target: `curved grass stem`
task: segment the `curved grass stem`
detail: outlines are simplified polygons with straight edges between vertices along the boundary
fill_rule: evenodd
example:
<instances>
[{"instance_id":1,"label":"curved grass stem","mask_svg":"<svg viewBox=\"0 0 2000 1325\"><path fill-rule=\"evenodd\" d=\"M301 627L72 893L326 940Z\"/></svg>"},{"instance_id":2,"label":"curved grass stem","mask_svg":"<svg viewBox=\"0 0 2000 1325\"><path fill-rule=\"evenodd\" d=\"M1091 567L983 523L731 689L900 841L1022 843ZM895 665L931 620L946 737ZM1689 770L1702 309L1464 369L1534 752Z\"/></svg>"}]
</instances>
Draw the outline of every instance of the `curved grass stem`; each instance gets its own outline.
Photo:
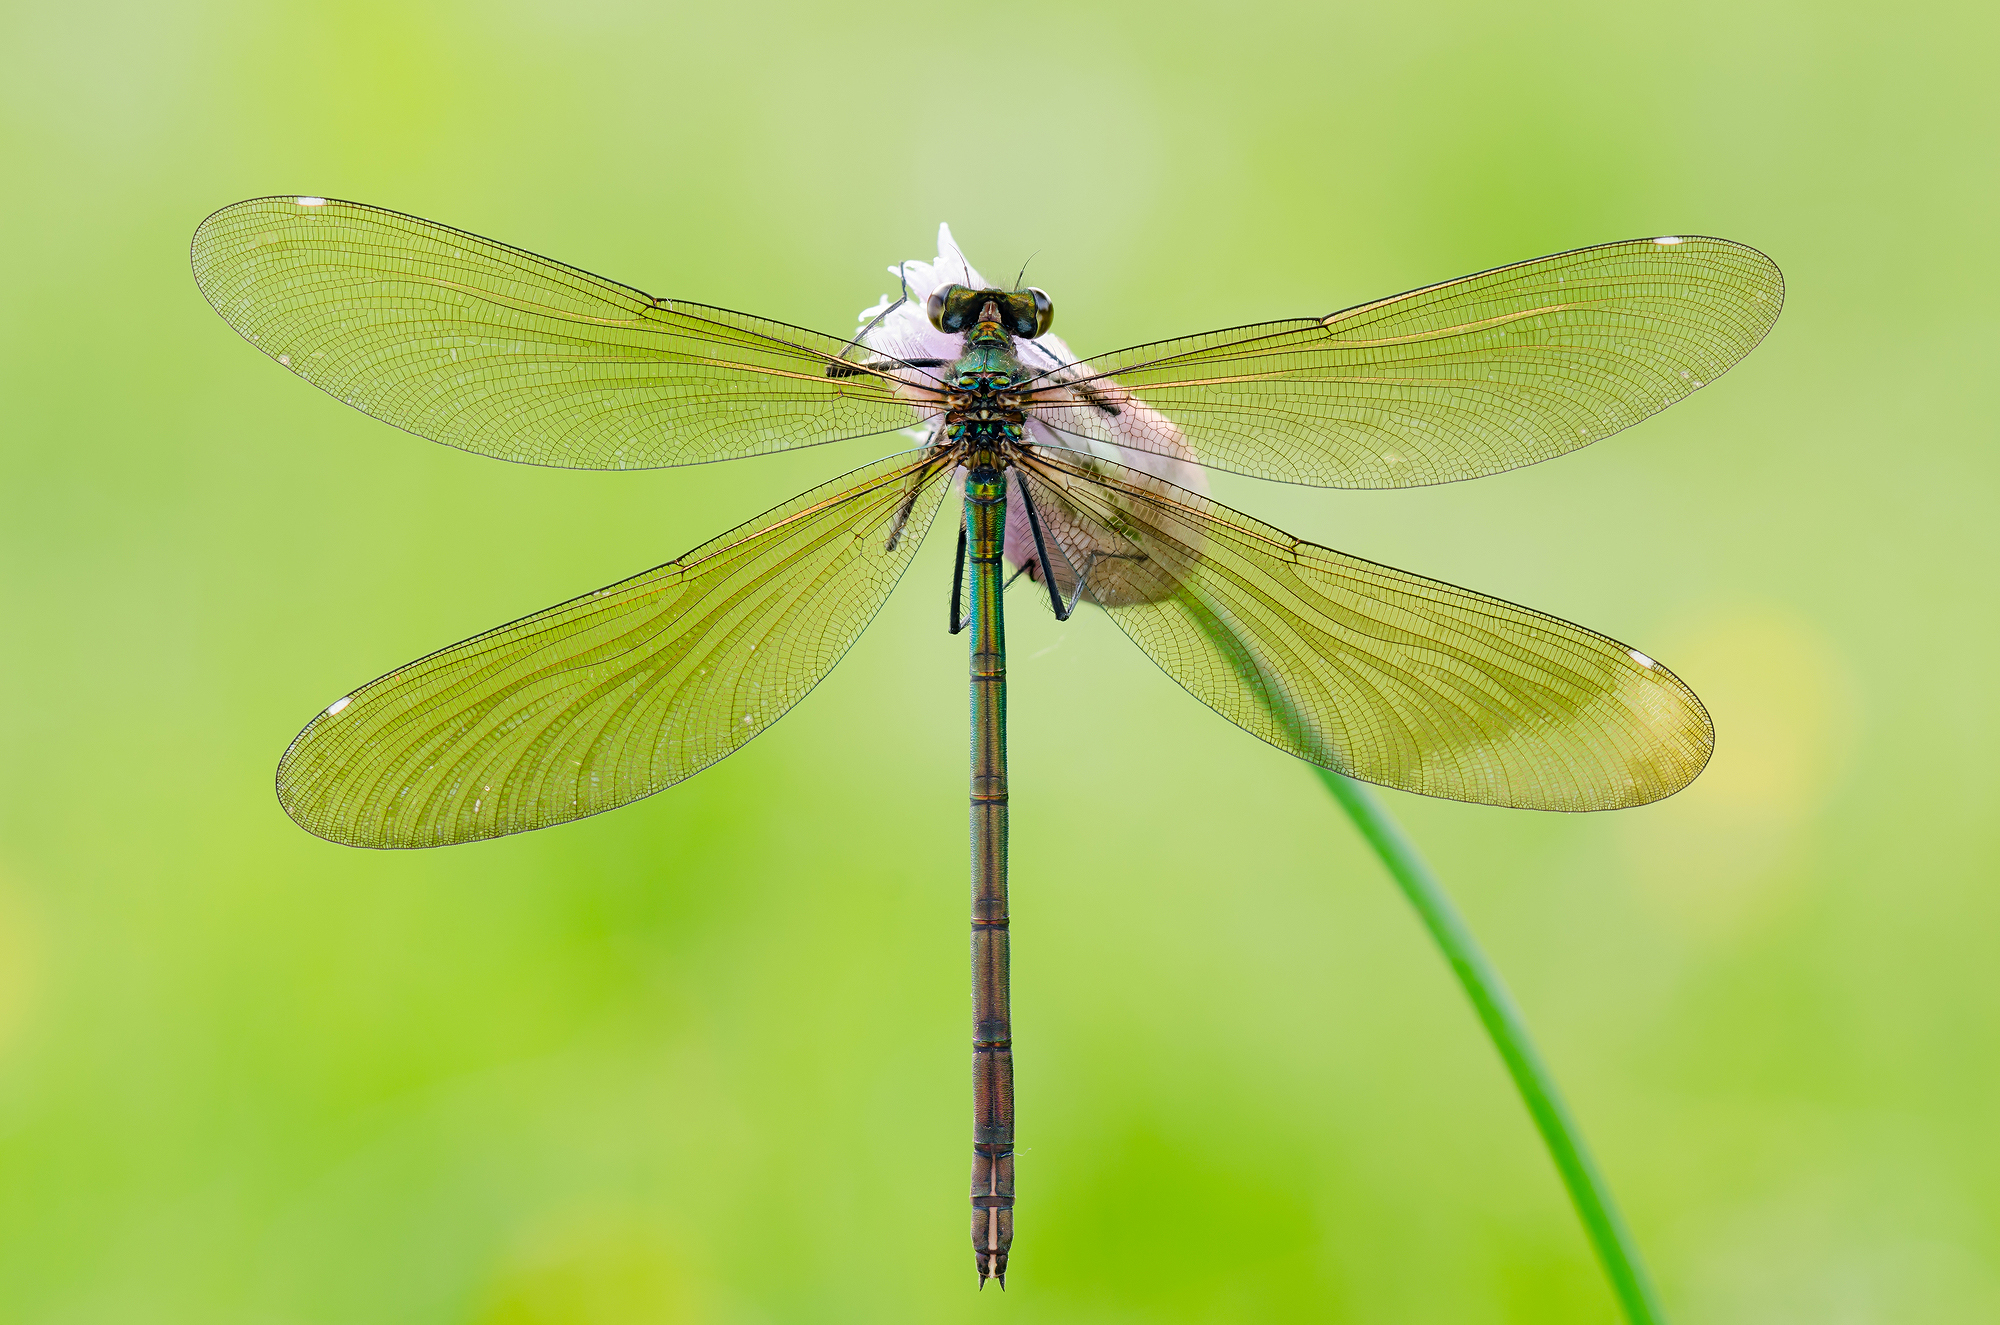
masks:
<instances>
[{"instance_id":1,"label":"curved grass stem","mask_svg":"<svg viewBox=\"0 0 2000 1325\"><path fill-rule=\"evenodd\" d=\"M1419 851L1368 788L1331 771L1313 769L1355 824L1416 911L1458 977L1538 1128L1625 1314L1634 1325L1664 1325L1665 1318L1634 1243L1584 1142L1502 979L1486 957L1459 912Z\"/></svg>"},{"instance_id":2,"label":"curved grass stem","mask_svg":"<svg viewBox=\"0 0 2000 1325\"><path fill-rule=\"evenodd\" d=\"M1367 840L1416 911L1463 985L1541 1134L1616 1295L1632 1325L1664 1325L1665 1318L1636 1249L1513 1000L1436 876L1398 825L1364 785L1317 766L1312 767ZM1174 600L1269 715L1294 751L1329 748L1290 694L1281 671L1266 664L1248 638L1209 597L1190 584Z\"/></svg>"}]
</instances>

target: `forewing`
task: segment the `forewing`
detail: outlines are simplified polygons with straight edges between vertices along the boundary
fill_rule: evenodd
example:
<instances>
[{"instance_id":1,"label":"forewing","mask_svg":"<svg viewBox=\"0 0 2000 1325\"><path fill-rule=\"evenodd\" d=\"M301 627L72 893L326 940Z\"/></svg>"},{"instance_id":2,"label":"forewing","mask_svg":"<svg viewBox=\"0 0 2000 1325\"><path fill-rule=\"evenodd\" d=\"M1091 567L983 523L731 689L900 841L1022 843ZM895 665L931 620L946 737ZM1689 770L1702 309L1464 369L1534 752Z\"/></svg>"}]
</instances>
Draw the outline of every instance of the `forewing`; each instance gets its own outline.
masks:
<instances>
[{"instance_id":1,"label":"forewing","mask_svg":"<svg viewBox=\"0 0 2000 1325\"><path fill-rule=\"evenodd\" d=\"M1237 725L1293 755L1355 778L1428 795L1509 807L1579 811L1642 805L1680 790L1702 769L1713 746L1713 728L1697 697L1667 669L1621 643L1539 612L1306 543L1205 498L1109 463L1043 451L1026 460L1024 477L1049 535L1062 545L1057 580L1084 579L1085 591L1177 682Z\"/></svg>"},{"instance_id":2,"label":"forewing","mask_svg":"<svg viewBox=\"0 0 2000 1325\"><path fill-rule=\"evenodd\" d=\"M886 459L812 491L664 566L441 650L371 682L328 707L298 735L278 766L279 799L296 822L321 837L355 846L418 848L488 838L581 818L658 792L732 753L778 719L829 671L873 616L921 543L946 487L949 463L913 452Z\"/></svg>"},{"instance_id":3,"label":"forewing","mask_svg":"<svg viewBox=\"0 0 2000 1325\"><path fill-rule=\"evenodd\" d=\"M1031 412L1076 445L1097 441L1164 455L1184 455L1187 444L1210 467L1278 480L1333 487L1400 488L1478 477L1561 455L1628 427L1712 382L1753 348L1776 320L1783 300L1783 278L1769 257L1728 240L1692 236L1634 240L1586 248L1476 274L1326 316L1262 324L1129 348L1040 379Z\"/></svg>"},{"instance_id":4,"label":"forewing","mask_svg":"<svg viewBox=\"0 0 2000 1325\"><path fill-rule=\"evenodd\" d=\"M194 234L194 274L204 295L231 326L277 362L343 402L412 433L462 449L524 463L586 469L648 468L730 459L905 428L920 420L887 373L851 362L865 356L833 337L736 312L653 296L513 247L384 209L335 200L272 197L237 203L210 216ZM912 392L930 380L917 369L898 369Z\"/></svg>"}]
</instances>

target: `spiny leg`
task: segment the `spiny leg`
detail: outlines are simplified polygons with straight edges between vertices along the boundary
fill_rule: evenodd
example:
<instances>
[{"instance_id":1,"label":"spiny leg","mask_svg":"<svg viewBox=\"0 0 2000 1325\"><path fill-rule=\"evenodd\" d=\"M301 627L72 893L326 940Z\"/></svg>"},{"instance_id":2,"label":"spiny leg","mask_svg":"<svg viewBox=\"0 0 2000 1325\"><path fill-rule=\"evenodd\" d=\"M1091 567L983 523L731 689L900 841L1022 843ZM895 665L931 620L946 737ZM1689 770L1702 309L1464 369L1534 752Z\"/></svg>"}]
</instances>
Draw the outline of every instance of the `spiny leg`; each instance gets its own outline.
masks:
<instances>
[{"instance_id":1,"label":"spiny leg","mask_svg":"<svg viewBox=\"0 0 2000 1325\"><path fill-rule=\"evenodd\" d=\"M1066 607L1063 602L1053 569L1039 516L1025 478L1019 485L1035 546L1036 554L1050 598L1052 609L1058 621L1068 621L1083 590L1083 578L1079 577L1076 593Z\"/></svg>"},{"instance_id":2,"label":"spiny leg","mask_svg":"<svg viewBox=\"0 0 2000 1325\"><path fill-rule=\"evenodd\" d=\"M962 599L967 551L967 531L965 519L962 513L957 538L948 621L949 633L955 635L962 632L969 623L969 618L962 614Z\"/></svg>"},{"instance_id":3,"label":"spiny leg","mask_svg":"<svg viewBox=\"0 0 2000 1325\"><path fill-rule=\"evenodd\" d=\"M1086 590L1090 573L1100 561L1111 560L1145 561L1147 557L1142 553L1121 553L1092 550L1077 578L1075 589L1066 605L1062 600L1037 509L1027 482L1023 480L1019 485L1036 549L1036 563L1041 567L1041 577L1047 586L1053 611L1058 621L1069 621Z\"/></svg>"}]
</instances>

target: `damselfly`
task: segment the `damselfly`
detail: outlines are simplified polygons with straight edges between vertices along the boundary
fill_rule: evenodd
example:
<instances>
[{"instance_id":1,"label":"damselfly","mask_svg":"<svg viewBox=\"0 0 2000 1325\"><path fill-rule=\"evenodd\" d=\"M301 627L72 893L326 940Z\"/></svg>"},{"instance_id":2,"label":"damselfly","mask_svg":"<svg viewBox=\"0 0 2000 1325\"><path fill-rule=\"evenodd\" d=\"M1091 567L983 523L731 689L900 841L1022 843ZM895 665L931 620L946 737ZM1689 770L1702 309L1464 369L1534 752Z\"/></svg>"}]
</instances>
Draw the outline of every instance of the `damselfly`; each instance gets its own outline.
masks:
<instances>
[{"instance_id":1,"label":"damselfly","mask_svg":"<svg viewBox=\"0 0 2000 1325\"><path fill-rule=\"evenodd\" d=\"M643 292L515 248L380 208L312 196L247 200L209 216L192 243L198 285L226 322L274 360L341 401L417 435L505 460L570 468L637 469L717 461L906 430L917 444L814 489L662 566L427 655L337 698L300 731L277 768L280 803L308 831L349 846L428 848L574 821L665 789L742 747L804 697L853 643L909 564L950 492L962 492L948 626L970 634L974 1132L972 1232L980 1281L1004 1278L1012 1236L1015 1162L1009 986L1004 596L1010 565L1061 619L1086 602L1102 610L1174 679L1225 717L1290 754L1351 777L1424 794L1503 806L1579 811L1640 805L1680 790L1704 767L1714 740L1707 712L1678 677L1637 649L1547 615L1301 541L1209 498L1207 470L1327 487L1399 488L1478 477L1561 455L1622 429L1711 383L1758 343L1780 312L1783 279L1769 258L1729 240L1677 235L1601 245L1487 271L1327 315L1251 325L1078 358L1050 330L1054 306L1042 290L988 285L942 232L938 262L900 265L902 291L846 338Z\"/></svg>"}]
</instances>

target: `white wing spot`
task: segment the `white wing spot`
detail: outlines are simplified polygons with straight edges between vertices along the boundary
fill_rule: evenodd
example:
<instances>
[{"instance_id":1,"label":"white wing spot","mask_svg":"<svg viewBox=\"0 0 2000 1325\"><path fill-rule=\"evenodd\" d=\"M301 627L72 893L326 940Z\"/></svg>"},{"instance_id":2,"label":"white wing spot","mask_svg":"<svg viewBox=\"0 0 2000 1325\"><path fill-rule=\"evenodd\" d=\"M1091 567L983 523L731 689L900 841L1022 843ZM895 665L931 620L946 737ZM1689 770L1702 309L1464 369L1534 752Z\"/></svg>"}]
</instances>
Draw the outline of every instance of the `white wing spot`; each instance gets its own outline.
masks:
<instances>
[{"instance_id":1,"label":"white wing spot","mask_svg":"<svg viewBox=\"0 0 2000 1325\"><path fill-rule=\"evenodd\" d=\"M291 367L291 360L289 354L281 354L278 358L278 361L282 366Z\"/></svg>"},{"instance_id":2,"label":"white wing spot","mask_svg":"<svg viewBox=\"0 0 2000 1325\"><path fill-rule=\"evenodd\" d=\"M1643 667L1650 669L1656 666L1654 660L1637 650L1628 650L1629 656L1637 663Z\"/></svg>"},{"instance_id":3,"label":"white wing spot","mask_svg":"<svg viewBox=\"0 0 2000 1325\"><path fill-rule=\"evenodd\" d=\"M345 696L332 703L325 711L328 716L336 715L350 705L352 701L352 696Z\"/></svg>"},{"instance_id":4,"label":"white wing spot","mask_svg":"<svg viewBox=\"0 0 2000 1325\"><path fill-rule=\"evenodd\" d=\"M1684 242L1683 237L1677 236L1664 236L1658 237L1653 240L1656 244L1665 245L1677 245Z\"/></svg>"},{"instance_id":5,"label":"white wing spot","mask_svg":"<svg viewBox=\"0 0 2000 1325\"><path fill-rule=\"evenodd\" d=\"M309 207L324 206L327 201L324 197L302 196L296 198L297 205Z\"/></svg>"}]
</instances>

